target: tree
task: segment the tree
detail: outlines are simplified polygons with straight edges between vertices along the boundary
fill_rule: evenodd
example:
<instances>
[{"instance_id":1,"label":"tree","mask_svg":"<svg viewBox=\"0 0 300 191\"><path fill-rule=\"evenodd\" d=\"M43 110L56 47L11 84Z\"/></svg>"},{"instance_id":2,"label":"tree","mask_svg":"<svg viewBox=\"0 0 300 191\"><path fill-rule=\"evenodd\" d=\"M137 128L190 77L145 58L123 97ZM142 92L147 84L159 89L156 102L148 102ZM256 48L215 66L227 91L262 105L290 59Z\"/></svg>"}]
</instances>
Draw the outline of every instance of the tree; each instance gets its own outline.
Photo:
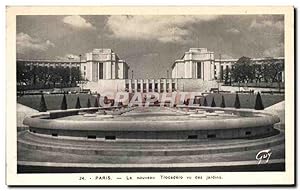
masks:
<instances>
[{"instance_id":1,"label":"tree","mask_svg":"<svg viewBox=\"0 0 300 191\"><path fill-rule=\"evenodd\" d=\"M262 101L262 99L260 94L259 91L256 97L255 106L254 108L257 110L263 110L264 108Z\"/></svg>"},{"instance_id":2,"label":"tree","mask_svg":"<svg viewBox=\"0 0 300 191\"><path fill-rule=\"evenodd\" d=\"M79 97L78 95L75 107L77 109L81 108L81 106Z\"/></svg>"},{"instance_id":3,"label":"tree","mask_svg":"<svg viewBox=\"0 0 300 191\"><path fill-rule=\"evenodd\" d=\"M54 88L55 88L57 83L61 82L61 76L59 72L60 68L59 67L55 68L51 67L49 69L49 81L52 82Z\"/></svg>"},{"instance_id":4,"label":"tree","mask_svg":"<svg viewBox=\"0 0 300 191\"><path fill-rule=\"evenodd\" d=\"M42 84L42 88L43 86L44 88L49 81L49 72L48 67L44 66L38 66L36 69L38 81Z\"/></svg>"},{"instance_id":5,"label":"tree","mask_svg":"<svg viewBox=\"0 0 300 191\"><path fill-rule=\"evenodd\" d=\"M204 99L203 107L204 106L208 106L208 104L205 96Z\"/></svg>"},{"instance_id":6,"label":"tree","mask_svg":"<svg viewBox=\"0 0 300 191\"><path fill-rule=\"evenodd\" d=\"M270 71L269 73L270 63L266 63L268 64L264 64L262 68L262 74L264 82L268 83L270 81L271 83Z\"/></svg>"},{"instance_id":7,"label":"tree","mask_svg":"<svg viewBox=\"0 0 300 191\"><path fill-rule=\"evenodd\" d=\"M63 95L63 99L61 105L61 110L67 110L67 102L65 92Z\"/></svg>"},{"instance_id":8,"label":"tree","mask_svg":"<svg viewBox=\"0 0 300 191\"><path fill-rule=\"evenodd\" d=\"M76 67L72 67L71 70L71 83L75 83L81 80L81 76L80 69Z\"/></svg>"},{"instance_id":9,"label":"tree","mask_svg":"<svg viewBox=\"0 0 300 191\"><path fill-rule=\"evenodd\" d=\"M231 74L233 81L239 83L249 83L249 82L254 80L255 76L255 73L253 65L251 63L251 59L248 57L241 57L233 67L232 66Z\"/></svg>"},{"instance_id":10,"label":"tree","mask_svg":"<svg viewBox=\"0 0 300 191\"><path fill-rule=\"evenodd\" d=\"M212 99L211 107L216 107L216 104L214 100L214 96Z\"/></svg>"},{"instance_id":11,"label":"tree","mask_svg":"<svg viewBox=\"0 0 300 191\"><path fill-rule=\"evenodd\" d=\"M43 93L42 92L41 99L39 109L40 112L46 112L47 111L47 107Z\"/></svg>"},{"instance_id":12,"label":"tree","mask_svg":"<svg viewBox=\"0 0 300 191\"><path fill-rule=\"evenodd\" d=\"M254 66L255 75L255 79L256 83L260 83L263 78L264 72L264 66L256 64Z\"/></svg>"},{"instance_id":13,"label":"tree","mask_svg":"<svg viewBox=\"0 0 300 191\"><path fill-rule=\"evenodd\" d=\"M91 106L90 99L88 98L87 104L87 108L90 108Z\"/></svg>"},{"instance_id":14,"label":"tree","mask_svg":"<svg viewBox=\"0 0 300 191\"><path fill-rule=\"evenodd\" d=\"M247 78L246 83L253 83L253 80L254 82L256 76L255 75L255 65L251 64L250 65L246 65L248 66L244 69L248 71L246 72Z\"/></svg>"},{"instance_id":15,"label":"tree","mask_svg":"<svg viewBox=\"0 0 300 191\"><path fill-rule=\"evenodd\" d=\"M269 72L271 79L272 82L276 82L280 81L279 75L284 69L284 64L281 62L274 62L271 64L269 64Z\"/></svg>"},{"instance_id":16,"label":"tree","mask_svg":"<svg viewBox=\"0 0 300 191\"><path fill-rule=\"evenodd\" d=\"M19 61L15 64L17 64L17 69L16 73L17 79L17 84L18 86L23 85L31 85L33 89L40 88L44 88L52 84L55 89L56 85L56 84L60 83L62 85L66 87L75 84L75 86L77 82L81 80L81 75L79 67L70 67L72 68L66 67L67 68L61 67L52 67L33 65L26 65L23 61Z\"/></svg>"},{"instance_id":17,"label":"tree","mask_svg":"<svg viewBox=\"0 0 300 191\"><path fill-rule=\"evenodd\" d=\"M235 100L234 107L238 109L240 108L240 102L238 94L236 94Z\"/></svg>"},{"instance_id":18,"label":"tree","mask_svg":"<svg viewBox=\"0 0 300 191\"><path fill-rule=\"evenodd\" d=\"M220 107L225 108L226 107L225 102L224 96L222 94L222 101Z\"/></svg>"},{"instance_id":19,"label":"tree","mask_svg":"<svg viewBox=\"0 0 300 191\"><path fill-rule=\"evenodd\" d=\"M25 65L21 62L17 62L16 66L17 66L16 72L17 80L18 83L21 83L25 81L24 76L25 69Z\"/></svg>"},{"instance_id":20,"label":"tree","mask_svg":"<svg viewBox=\"0 0 300 191\"><path fill-rule=\"evenodd\" d=\"M31 80L32 78L32 84L35 85L36 85L37 75L37 66L33 66L31 72L29 73L30 75Z\"/></svg>"},{"instance_id":21,"label":"tree","mask_svg":"<svg viewBox=\"0 0 300 191\"><path fill-rule=\"evenodd\" d=\"M265 82L276 82L281 81L280 75L279 75L284 69L284 62L280 61L275 61L277 60L270 59L263 65L263 69L262 74L263 72L263 78Z\"/></svg>"},{"instance_id":22,"label":"tree","mask_svg":"<svg viewBox=\"0 0 300 191\"><path fill-rule=\"evenodd\" d=\"M66 87L70 82L70 78L71 72L69 67L65 67L67 68L64 68L63 73L63 77L62 75L63 82L65 85Z\"/></svg>"},{"instance_id":23,"label":"tree","mask_svg":"<svg viewBox=\"0 0 300 191\"><path fill-rule=\"evenodd\" d=\"M18 83L22 85L24 82L27 86L28 83L29 85L32 79L31 78L30 71L30 67L21 62L17 62L17 83Z\"/></svg>"},{"instance_id":24,"label":"tree","mask_svg":"<svg viewBox=\"0 0 300 191\"><path fill-rule=\"evenodd\" d=\"M280 84L282 80L282 78L281 74L284 70L284 62L274 62L270 65L269 66L270 74L272 82L277 82L278 84L278 88L280 92Z\"/></svg>"},{"instance_id":25,"label":"tree","mask_svg":"<svg viewBox=\"0 0 300 191\"><path fill-rule=\"evenodd\" d=\"M225 84L229 84L230 82L230 76L229 75L230 71L229 67L226 67L224 71L222 72L224 81Z\"/></svg>"},{"instance_id":26,"label":"tree","mask_svg":"<svg viewBox=\"0 0 300 191\"><path fill-rule=\"evenodd\" d=\"M67 85L70 81L70 70L68 66L67 68L61 67L57 67L58 73L61 79L61 83L65 86L67 86Z\"/></svg>"}]
</instances>

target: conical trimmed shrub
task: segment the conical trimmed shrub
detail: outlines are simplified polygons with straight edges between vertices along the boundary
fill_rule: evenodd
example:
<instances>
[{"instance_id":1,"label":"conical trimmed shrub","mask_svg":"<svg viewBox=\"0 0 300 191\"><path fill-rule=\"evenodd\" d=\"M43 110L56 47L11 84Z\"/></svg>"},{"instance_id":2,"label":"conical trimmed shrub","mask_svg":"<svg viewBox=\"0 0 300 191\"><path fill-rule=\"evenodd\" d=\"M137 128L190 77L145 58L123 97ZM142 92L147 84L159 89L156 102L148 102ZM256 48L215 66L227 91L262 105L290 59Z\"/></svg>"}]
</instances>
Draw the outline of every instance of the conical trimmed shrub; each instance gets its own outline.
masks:
<instances>
[{"instance_id":1,"label":"conical trimmed shrub","mask_svg":"<svg viewBox=\"0 0 300 191\"><path fill-rule=\"evenodd\" d=\"M112 100L111 102L111 106L114 106L115 102L115 100Z\"/></svg>"},{"instance_id":2,"label":"conical trimmed shrub","mask_svg":"<svg viewBox=\"0 0 300 191\"><path fill-rule=\"evenodd\" d=\"M77 99L75 108L77 109L81 108L80 100L78 96Z\"/></svg>"},{"instance_id":3,"label":"conical trimmed shrub","mask_svg":"<svg viewBox=\"0 0 300 191\"><path fill-rule=\"evenodd\" d=\"M99 107L99 105L98 98L95 99L94 107Z\"/></svg>"},{"instance_id":4,"label":"conical trimmed shrub","mask_svg":"<svg viewBox=\"0 0 300 191\"><path fill-rule=\"evenodd\" d=\"M264 108L262 101L262 99L260 94L259 91L256 97L255 108L257 110L263 110Z\"/></svg>"},{"instance_id":5,"label":"conical trimmed shrub","mask_svg":"<svg viewBox=\"0 0 300 191\"><path fill-rule=\"evenodd\" d=\"M65 93L64 92L63 99L61 105L61 110L67 110L67 102Z\"/></svg>"},{"instance_id":6,"label":"conical trimmed shrub","mask_svg":"<svg viewBox=\"0 0 300 191\"><path fill-rule=\"evenodd\" d=\"M42 93L41 98L39 109L40 112L46 112L47 111L47 107L44 96Z\"/></svg>"},{"instance_id":7,"label":"conical trimmed shrub","mask_svg":"<svg viewBox=\"0 0 300 191\"><path fill-rule=\"evenodd\" d=\"M238 94L236 94L235 100L234 107L238 109L241 107L240 104L240 102Z\"/></svg>"},{"instance_id":8,"label":"conical trimmed shrub","mask_svg":"<svg viewBox=\"0 0 300 191\"><path fill-rule=\"evenodd\" d=\"M204 106L208 106L208 104L205 96L204 99L203 107Z\"/></svg>"},{"instance_id":9,"label":"conical trimmed shrub","mask_svg":"<svg viewBox=\"0 0 300 191\"><path fill-rule=\"evenodd\" d=\"M216 107L216 104L214 100L214 96L212 99L211 107Z\"/></svg>"},{"instance_id":10,"label":"conical trimmed shrub","mask_svg":"<svg viewBox=\"0 0 300 191\"><path fill-rule=\"evenodd\" d=\"M220 106L221 108L225 108L226 107L225 102L224 96L222 94L222 101Z\"/></svg>"},{"instance_id":11,"label":"conical trimmed shrub","mask_svg":"<svg viewBox=\"0 0 300 191\"><path fill-rule=\"evenodd\" d=\"M190 101L190 99L189 97L186 101L186 105L189 105Z\"/></svg>"},{"instance_id":12,"label":"conical trimmed shrub","mask_svg":"<svg viewBox=\"0 0 300 191\"><path fill-rule=\"evenodd\" d=\"M91 106L90 99L88 98L87 104L87 108L90 108Z\"/></svg>"},{"instance_id":13,"label":"conical trimmed shrub","mask_svg":"<svg viewBox=\"0 0 300 191\"><path fill-rule=\"evenodd\" d=\"M97 98L96 98L98 101L98 107L102 107L101 106L100 102L101 96L100 94L97 94Z\"/></svg>"}]
</instances>

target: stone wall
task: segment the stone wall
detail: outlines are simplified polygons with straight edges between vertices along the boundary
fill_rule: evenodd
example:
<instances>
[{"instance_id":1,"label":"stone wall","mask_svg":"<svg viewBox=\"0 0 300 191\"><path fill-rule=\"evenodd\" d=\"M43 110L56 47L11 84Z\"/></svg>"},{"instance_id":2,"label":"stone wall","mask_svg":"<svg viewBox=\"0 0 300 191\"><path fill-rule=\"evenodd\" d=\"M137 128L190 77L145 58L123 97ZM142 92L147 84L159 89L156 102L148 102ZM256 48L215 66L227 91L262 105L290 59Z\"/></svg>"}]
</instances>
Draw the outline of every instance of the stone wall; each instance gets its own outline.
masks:
<instances>
[{"instance_id":1,"label":"stone wall","mask_svg":"<svg viewBox=\"0 0 300 191\"><path fill-rule=\"evenodd\" d=\"M111 80L100 80L97 82L89 82L86 84L84 86L85 89L89 89L93 92L96 92L102 94L106 93L111 92L115 93L119 91L120 92L125 92L125 79L115 79Z\"/></svg>"},{"instance_id":2,"label":"stone wall","mask_svg":"<svg viewBox=\"0 0 300 191\"><path fill-rule=\"evenodd\" d=\"M200 79L178 79L177 82L177 91L184 92L206 92L210 91L211 88L216 88L218 87L218 83L217 82L212 80L213 81L208 81Z\"/></svg>"}]
</instances>

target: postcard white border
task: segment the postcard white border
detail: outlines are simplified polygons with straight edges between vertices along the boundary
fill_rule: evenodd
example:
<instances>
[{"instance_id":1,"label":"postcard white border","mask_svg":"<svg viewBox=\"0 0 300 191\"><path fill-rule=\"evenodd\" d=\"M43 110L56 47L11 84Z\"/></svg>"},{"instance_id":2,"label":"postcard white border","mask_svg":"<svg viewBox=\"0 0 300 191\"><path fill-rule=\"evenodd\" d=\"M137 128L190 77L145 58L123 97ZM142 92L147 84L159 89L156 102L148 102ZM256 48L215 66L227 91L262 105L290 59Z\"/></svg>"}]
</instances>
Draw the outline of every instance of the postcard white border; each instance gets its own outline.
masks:
<instances>
[{"instance_id":1,"label":"postcard white border","mask_svg":"<svg viewBox=\"0 0 300 191\"><path fill-rule=\"evenodd\" d=\"M6 181L7 185L115 185L207 185L287 185L294 184L294 147L295 149L294 140L294 108L295 104L294 89L294 8L290 6L282 7L274 7L270 6L266 7L252 7L238 6L230 7L214 6L206 7L174 6L176 7L160 6L143 7L139 6L118 6L112 7L108 6L96 7L78 7L66 7L45 6L37 7L29 6L25 7L19 6L16 7L8 6L6 16L6 52L7 78L6 85L7 89L6 102ZM222 172L164 173L104 173L112 177L121 176L153 176L158 177L154 180L137 180L129 181L125 179L108 181L98 181L90 180L84 181L79 181L79 176L92 177L103 175L103 173L78 173L25 174L17 174L17 135L16 122L16 67L15 63L16 59L16 15L122 15L120 14L133 15L229 15L240 14L244 15L257 14L284 14L285 18L285 86L285 133L286 147L285 151L286 159L286 172ZM204 177L210 175L222 176L222 180L212 180L208 181L192 179L183 181L173 180L160 180L160 174L177 175L188 175L192 176L201 175Z\"/></svg>"}]
</instances>

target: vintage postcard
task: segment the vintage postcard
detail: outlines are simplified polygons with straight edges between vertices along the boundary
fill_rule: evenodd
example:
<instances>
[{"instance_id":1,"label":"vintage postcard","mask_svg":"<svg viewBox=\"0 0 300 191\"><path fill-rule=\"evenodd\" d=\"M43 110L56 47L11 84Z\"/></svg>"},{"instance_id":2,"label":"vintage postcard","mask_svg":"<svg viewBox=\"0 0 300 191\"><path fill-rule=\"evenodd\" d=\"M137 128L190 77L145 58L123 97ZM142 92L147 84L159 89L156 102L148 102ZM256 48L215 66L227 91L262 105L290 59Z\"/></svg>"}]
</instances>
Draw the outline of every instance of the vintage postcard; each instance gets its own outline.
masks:
<instances>
[{"instance_id":1,"label":"vintage postcard","mask_svg":"<svg viewBox=\"0 0 300 191\"><path fill-rule=\"evenodd\" d=\"M284 185L291 186L295 184L295 138L294 109L295 105L294 66L294 7L288 7L137 7L64 7L21 7L7 6L7 31L6 35L7 67L6 179L8 185L92 185L105 186L134 185L138 186L169 185Z\"/></svg>"}]
</instances>

